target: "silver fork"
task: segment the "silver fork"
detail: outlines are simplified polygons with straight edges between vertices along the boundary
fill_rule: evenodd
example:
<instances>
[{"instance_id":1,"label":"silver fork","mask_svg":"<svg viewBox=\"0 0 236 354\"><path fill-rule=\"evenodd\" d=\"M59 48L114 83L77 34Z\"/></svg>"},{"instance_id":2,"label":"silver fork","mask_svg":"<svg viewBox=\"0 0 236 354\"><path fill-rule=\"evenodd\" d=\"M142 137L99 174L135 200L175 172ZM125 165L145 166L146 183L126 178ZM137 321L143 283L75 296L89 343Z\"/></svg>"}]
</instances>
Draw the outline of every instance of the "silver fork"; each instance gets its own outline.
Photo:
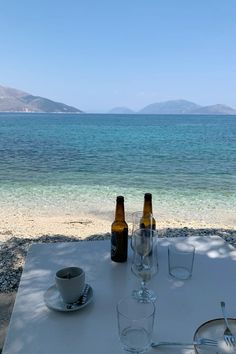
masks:
<instances>
[{"instance_id":1,"label":"silver fork","mask_svg":"<svg viewBox=\"0 0 236 354\"><path fill-rule=\"evenodd\" d=\"M197 345L199 346L203 345L208 346L217 346L218 344L216 340L209 339L205 338L200 338L191 342L185 343L187 342L170 342L164 341L156 342L151 343L151 346L155 348L155 347L168 346L184 346L182 347L189 346Z\"/></svg>"},{"instance_id":2,"label":"silver fork","mask_svg":"<svg viewBox=\"0 0 236 354\"><path fill-rule=\"evenodd\" d=\"M226 327L224 333L224 339L227 345L230 346L235 346L235 343L236 341L234 336L229 328L228 320L227 319L225 309L225 302L221 301L221 306L222 312Z\"/></svg>"}]
</instances>

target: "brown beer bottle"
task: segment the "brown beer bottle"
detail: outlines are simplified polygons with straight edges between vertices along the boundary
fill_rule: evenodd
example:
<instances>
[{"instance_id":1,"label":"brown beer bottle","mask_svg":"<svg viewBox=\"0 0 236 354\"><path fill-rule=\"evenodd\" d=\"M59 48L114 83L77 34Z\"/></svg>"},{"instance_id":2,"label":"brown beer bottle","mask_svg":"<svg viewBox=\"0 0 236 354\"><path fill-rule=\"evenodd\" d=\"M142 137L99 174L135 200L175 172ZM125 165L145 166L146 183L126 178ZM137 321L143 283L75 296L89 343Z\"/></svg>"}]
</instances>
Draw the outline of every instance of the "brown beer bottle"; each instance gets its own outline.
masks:
<instances>
[{"instance_id":1,"label":"brown beer bottle","mask_svg":"<svg viewBox=\"0 0 236 354\"><path fill-rule=\"evenodd\" d=\"M143 228L151 228L151 226L153 230L156 230L156 222L153 216L152 216L152 220L150 217L150 213L152 215L152 194L150 193L146 193L144 196L144 200L143 215L140 221L140 227Z\"/></svg>"},{"instance_id":2,"label":"brown beer bottle","mask_svg":"<svg viewBox=\"0 0 236 354\"><path fill-rule=\"evenodd\" d=\"M111 228L111 257L112 261L119 262L124 262L127 260L128 242L128 226L126 222L125 223L124 201L124 197L122 196L118 196L116 200L116 204L115 221L112 223Z\"/></svg>"}]
</instances>

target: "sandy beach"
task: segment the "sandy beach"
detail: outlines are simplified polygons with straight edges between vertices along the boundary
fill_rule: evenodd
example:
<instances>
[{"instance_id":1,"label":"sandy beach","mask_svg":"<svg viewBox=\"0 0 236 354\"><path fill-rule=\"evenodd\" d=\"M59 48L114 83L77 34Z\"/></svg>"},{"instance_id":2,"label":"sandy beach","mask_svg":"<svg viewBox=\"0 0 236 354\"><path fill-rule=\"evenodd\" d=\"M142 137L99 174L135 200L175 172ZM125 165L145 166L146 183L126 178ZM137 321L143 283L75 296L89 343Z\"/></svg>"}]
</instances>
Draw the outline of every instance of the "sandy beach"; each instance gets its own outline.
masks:
<instances>
[{"instance_id":1,"label":"sandy beach","mask_svg":"<svg viewBox=\"0 0 236 354\"><path fill-rule=\"evenodd\" d=\"M106 212L98 214L83 211L76 213L65 213L51 210L48 214L39 209L3 208L0 211L0 240L3 241L13 237L36 238L45 235L59 235L83 239L95 235L110 233L111 224L114 218L114 211ZM174 215L174 210L165 211L167 209L159 209L155 216L158 230L163 230L167 228L176 228L209 229L215 229L236 230L236 216L233 211L215 210L203 211L195 215L185 210L177 210ZM127 212L126 217L129 227L132 225L132 217L131 212Z\"/></svg>"}]
</instances>

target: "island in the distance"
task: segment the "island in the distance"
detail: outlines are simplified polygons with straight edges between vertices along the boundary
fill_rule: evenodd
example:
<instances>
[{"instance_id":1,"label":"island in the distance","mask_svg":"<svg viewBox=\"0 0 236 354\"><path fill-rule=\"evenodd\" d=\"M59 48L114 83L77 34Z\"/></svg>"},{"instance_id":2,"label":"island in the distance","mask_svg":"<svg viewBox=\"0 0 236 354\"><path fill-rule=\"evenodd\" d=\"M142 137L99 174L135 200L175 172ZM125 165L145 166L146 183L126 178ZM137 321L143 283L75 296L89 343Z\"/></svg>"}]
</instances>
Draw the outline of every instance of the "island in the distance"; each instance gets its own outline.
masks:
<instances>
[{"instance_id":1,"label":"island in the distance","mask_svg":"<svg viewBox=\"0 0 236 354\"><path fill-rule=\"evenodd\" d=\"M15 112L48 113L82 113L82 111L74 107L67 105L63 103L53 101L49 99L38 96L35 96L25 92L8 87L0 86L0 112Z\"/></svg>"},{"instance_id":2,"label":"island in the distance","mask_svg":"<svg viewBox=\"0 0 236 354\"><path fill-rule=\"evenodd\" d=\"M193 115L191 114L208 115L236 115L236 110L228 106L222 104L218 104L207 106L202 106L192 102L185 100L182 99L178 100L172 100L161 102L151 104L146 106L140 110L135 112L126 107L120 107L114 108L107 113L114 114L162 114L160 115L169 114L177 114L181 115L188 114Z\"/></svg>"},{"instance_id":3,"label":"island in the distance","mask_svg":"<svg viewBox=\"0 0 236 354\"><path fill-rule=\"evenodd\" d=\"M86 113L77 108L39 96L35 96L31 94L13 88L5 87L0 85L0 112L19 112L42 113ZM107 113L112 114L131 114L135 115L137 114L176 115L182 115L186 114L193 115L236 115L236 110L231 107L221 104L217 104L208 106L204 106L182 99L177 100L172 100L161 102L153 103L146 106L139 111L135 111L123 106L114 108Z\"/></svg>"}]
</instances>

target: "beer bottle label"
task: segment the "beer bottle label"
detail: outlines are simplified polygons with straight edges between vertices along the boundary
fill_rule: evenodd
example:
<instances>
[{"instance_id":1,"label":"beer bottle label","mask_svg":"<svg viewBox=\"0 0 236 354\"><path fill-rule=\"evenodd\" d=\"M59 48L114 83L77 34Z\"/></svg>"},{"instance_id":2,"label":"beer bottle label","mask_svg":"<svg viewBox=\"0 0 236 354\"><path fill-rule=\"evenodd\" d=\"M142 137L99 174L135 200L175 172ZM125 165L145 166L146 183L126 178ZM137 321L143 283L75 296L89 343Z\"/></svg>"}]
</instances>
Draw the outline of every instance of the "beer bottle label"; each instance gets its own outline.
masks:
<instances>
[{"instance_id":1,"label":"beer bottle label","mask_svg":"<svg viewBox=\"0 0 236 354\"><path fill-rule=\"evenodd\" d=\"M113 261L119 262L123 262L127 260L128 242L128 229L126 228L124 228L122 232L120 232L112 231L111 238L111 257Z\"/></svg>"}]
</instances>

